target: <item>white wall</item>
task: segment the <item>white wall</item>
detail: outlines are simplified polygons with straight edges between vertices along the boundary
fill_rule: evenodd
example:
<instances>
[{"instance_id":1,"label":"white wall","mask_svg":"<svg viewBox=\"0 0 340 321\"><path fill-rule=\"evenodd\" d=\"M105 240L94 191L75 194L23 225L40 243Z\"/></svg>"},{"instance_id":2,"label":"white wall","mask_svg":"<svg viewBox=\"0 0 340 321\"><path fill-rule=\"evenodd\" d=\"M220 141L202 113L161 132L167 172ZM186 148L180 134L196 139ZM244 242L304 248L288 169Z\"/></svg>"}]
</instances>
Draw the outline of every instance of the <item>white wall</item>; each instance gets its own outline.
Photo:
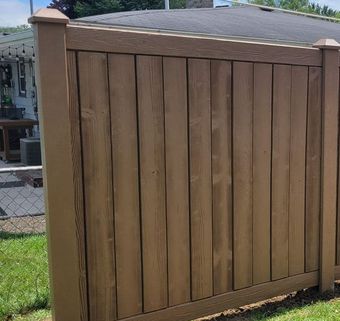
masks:
<instances>
[{"instance_id":1,"label":"white wall","mask_svg":"<svg viewBox=\"0 0 340 321\"><path fill-rule=\"evenodd\" d=\"M34 111L34 107L36 104L36 99L32 93L34 89L32 82L32 78L34 71L34 63L33 65L33 70L31 66L28 62L25 64L26 76L26 97L20 97L19 93L18 72L17 64L15 60L12 60L11 64L12 68L12 79L13 83L12 98L14 104L18 107L25 108L26 111L24 117L32 119L38 119ZM17 33L0 38L0 51L5 49L5 60L6 56L8 47L14 48L22 46L22 44L25 44L26 48L25 47L26 53L31 58L34 52L32 48L34 46L33 33L31 29L21 32ZM39 135L38 127L35 131L35 135ZM15 53L12 48L12 55L16 54ZM20 55L20 50L18 51L19 55Z\"/></svg>"},{"instance_id":2,"label":"white wall","mask_svg":"<svg viewBox=\"0 0 340 321\"><path fill-rule=\"evenodd\" d=\"M26 81L26 97L19 96L19 86L18 71L18 67L16 63L11 63L12 67L13 83L14 87L12 90L13 98L13 102L17 107L21 108L25 108L25 113L24 117L31 119L37 119L34 111L34 107L36 104L36 93L33 85L34 67L34 63L33 66L29 63L25 63Z\"/></svg>"}]
</instances>

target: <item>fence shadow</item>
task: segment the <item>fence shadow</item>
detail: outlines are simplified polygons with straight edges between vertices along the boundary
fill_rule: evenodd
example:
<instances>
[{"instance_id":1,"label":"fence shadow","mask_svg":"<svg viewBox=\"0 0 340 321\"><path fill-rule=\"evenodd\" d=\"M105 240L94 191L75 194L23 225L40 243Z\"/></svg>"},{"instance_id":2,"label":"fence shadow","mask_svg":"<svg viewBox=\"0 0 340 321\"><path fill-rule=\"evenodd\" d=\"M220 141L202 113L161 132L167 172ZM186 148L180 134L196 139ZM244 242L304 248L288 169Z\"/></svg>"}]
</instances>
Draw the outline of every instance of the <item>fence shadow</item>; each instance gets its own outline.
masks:
<instances>
[{"instance_id":1,"label":"fence shadow","mask_svg":"<svg viewBox=\"0 0 340 321\"><path fill-rule=\"evenodd\" d=\"M29 237L36 236L44 235L46 233L41 232L37 233L18 233L8 232L0 231L0 240L10 240L21 239Z\"/></svg>"}]
</instances>

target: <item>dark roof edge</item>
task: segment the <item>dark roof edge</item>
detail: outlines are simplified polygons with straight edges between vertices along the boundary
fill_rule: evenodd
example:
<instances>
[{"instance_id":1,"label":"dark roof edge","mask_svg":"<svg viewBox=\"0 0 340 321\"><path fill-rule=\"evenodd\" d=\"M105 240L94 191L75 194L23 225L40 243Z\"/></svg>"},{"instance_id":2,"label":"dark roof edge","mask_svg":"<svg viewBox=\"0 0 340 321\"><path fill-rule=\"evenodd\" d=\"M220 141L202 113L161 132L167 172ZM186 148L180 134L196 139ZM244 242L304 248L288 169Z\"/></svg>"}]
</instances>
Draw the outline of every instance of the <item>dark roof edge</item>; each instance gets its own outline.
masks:
<instances>
[{"instance_id":1,"label":"dark roof edge","mask_svg":"<svg viewBox=\"0 0 340 321\"><path fill-rule=\"evenodd\" d=\"M74 26L86 26L102 28L107 29L113 29L119 31L151 33L167 35L181 36L181 35L190 37L188 36L210 39L235 41L244 42L261 43L268 44L287 45L297 47L312 48L313 44L305 42L298 42L285 40L260 38L251 37L233 36L222 35L191 32L185 31L178 31L170 29L158 29L128 26L129 25L114 25L107 23L81 21L79 20L71 20L70 24Z\"/></svg>"}]
</instances>

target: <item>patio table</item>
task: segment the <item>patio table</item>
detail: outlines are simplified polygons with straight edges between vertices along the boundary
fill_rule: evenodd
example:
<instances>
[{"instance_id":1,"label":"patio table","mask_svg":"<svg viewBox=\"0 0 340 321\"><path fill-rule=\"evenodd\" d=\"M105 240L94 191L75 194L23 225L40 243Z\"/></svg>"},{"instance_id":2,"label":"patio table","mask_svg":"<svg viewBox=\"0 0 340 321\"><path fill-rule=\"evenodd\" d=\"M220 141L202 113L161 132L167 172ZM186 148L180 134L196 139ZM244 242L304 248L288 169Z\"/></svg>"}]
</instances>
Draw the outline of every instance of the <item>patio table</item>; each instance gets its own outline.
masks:
<instances>
[{"instance_id":1,"label":"patio table","mask_svg":"<svg viewBox=\"0 0 340 321\"><path fill-rule=\"evenodd\" d=\"M9 119L0 119L0 132L2 133L1 137L2 143L0 149L0 158L5 161L20 160L20 149L16 150L10 149L9 134L9 130L14 129L23 129L28 130L29 136L33 136L32 135L33 126L39 124L38 120L26 119L11 120Z\"/></svg>"}]
</instances>

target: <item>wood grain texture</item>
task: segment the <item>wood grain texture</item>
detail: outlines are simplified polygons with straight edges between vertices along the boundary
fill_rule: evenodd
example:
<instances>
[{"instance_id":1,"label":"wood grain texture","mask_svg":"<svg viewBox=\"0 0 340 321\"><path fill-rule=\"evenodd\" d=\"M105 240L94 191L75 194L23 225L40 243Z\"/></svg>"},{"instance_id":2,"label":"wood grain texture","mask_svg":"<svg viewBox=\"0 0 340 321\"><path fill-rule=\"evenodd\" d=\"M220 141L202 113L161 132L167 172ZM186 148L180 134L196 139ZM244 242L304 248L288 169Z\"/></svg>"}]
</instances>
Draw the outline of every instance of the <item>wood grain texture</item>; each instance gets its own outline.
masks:
<instances>
[{"instance_id":1,"label":"wood grain texture","mask_svg":"<svg viewBox=\"0 0 340 321\"><path fill-rule=\"evenodd\" d=\"M112 178L111 143L110 115L107 61L107 55L100 53L90 53L80 52L78 56L79 62L79 91L81 99L80 104L83 159L84 193L86 221L86 235L88 278L88 288L92 298L89 302L89 316L91 320L109 321L108 320L117 320L116 299L115 259L114 234L114 220Z\"/></svg>"},{"instance_id":2,"label":"wood grain texture","mask_svg":"<svg viewBox=\"0 0 340 321\"><path fill-rule=\"evenodd\" d=\"M61 24L65 25L69 23L69 18L61 12L59 10L50 8L39 8L28 20L29 24L42 23L50 23Z\"/></svg>"},{"instance_id":3,"label":"wood grain texture","mask_svg":"<svg viewBox=\"0 0 340 321\"><path fill-rule=\"evenodd\" d=\"M37 66L42 133L48 232L54 308L53 318L57 320L91 321L183 321L319 284L322 292L332 290L334 278L340 276L340 236L340 223L336 222L339 162L338 158L339 54L336 50L307 48L226 40L209 37L114 29L96 26L66 25L67 19L59 16L58 20L34 20L39 60Z\"/></svg>"},{"instance_id":4,"label":"wood grain texture","mask_svg":"<svg viewBox=\"0 0 340 321\"><path fill-rule=\"evenodd\" d=\"M320 292L334 291L334 267L336 260L335 256L336 248L336 223L337 201L338 150L339 128L339 69L334 67L339 65L339 51L331 49L323 49L323 83L322 92L322 150L321 173L321 204L320 249Z\"/></svg>"},{"instance_id":5,"label":"wood grain texture","mask_svg":"<svg viewBox=\"0 0 340 321\"><path fill-rule=\"evenodd\" d=\"M231 308L242 306L255 302L257 302L283 294L288 294L295 291L315 286L318 284L318 272L311 272L272 282L269 282L243 289L215 296L209 298L186 304L139 316L132 318L125 319L122 321L170 321L168 320L185 321L195 319L204 316L212 315L217 311L221 312Z\"/></svg>"},{"instance_id":6,"label":"wood grain texture","mask_svg":"<svg viewBox=\"0 0 340 321\"><path fill-rule=\"evenodd\" d=\"M188 138L187 78L186 69L187 68L186 59L178 58L163 58L164 84L165 124L166 171L167 209L168 256L168 267L169 305L171 306L184 303L190 301L191 296L190 273L190 223L189 200Z\"/></svg>"},{"instance_id":7,"label":"wood grain texture","mask_svg":"<svg viewBox=\"0 0 340 321\"><path fill-rule=\"evenodd\" d=\"M271 240L270 232L271 214L271 150L272 104L272 77L273 67L269 64L254 64L254 91L253 130L253 283L258 284L270 281L271 261L270 263L271 252L270 254Z\"/></svg>"},{"instance_id":8,"label":"wood grain texture","mask_svg":"<svg viewBox=\"0 0 340 321\"><path fill-rule=\"evenodd\" d=\"M112 147L113 171L114 210L116 245L117 304L118 318L122 318L137 314L142 312L142 284L141 261L140 214L138 156L137 117L135 71L135 57L130 55L109 55L108 60L110 91Z\"/></svg>"},{"instance_id":9,"label":"wood grain texture","mask_svg":"<svg viewBox=\"0 0 340 321\"><path fill-rule=\"evenodd\" d=\"M338 196L337 194L338 199L337 218L337 223L336 230L337 228L336 235L336 263L339 267L340 265L340 200L340 186L339 188L340 182L340 159L338 162ZM340 153L339 146L338 147L338 153ZM339 88L339 93L340 91L340 86ZM340 145L340 141L339 139L339 143Z\"/></svg>"},{"instance_id":10,"label":"wood grain texture","mask_svg":"<svg viewBox=\"0 0 340 321\"><path fill-rule=\"evenodd\" d=\"M231 120L231 90L232 82L231 63L223 61L213 61L211 62L212 126L212 164L213 186L213 247L214 273L214 294L220 294L232 290L232 168L232 150L231 145L232 141Z\"/></svg>"},{"instance_id":11,"label":"wood grain texture","mask_svg":"<svg viewBox=\"0 0 340 321\"><path fill-rule=\"evenodd\" d=\"M253 223L252 210L252 149L253 139L252 135L253 129L253 124L252 120L253 114L253 101L254 97L253 76L253 64L247 63L235 62L233 65L233 176L233 219L234 229L233 233L234 255L234 289L241 289L252 285L252 278L253 264L252 260L253 248L252 221Z\"/></svg>"},{"instance_id":12,"label":"wood grain texture","mask_svg":"<svg viewBox=\"0 0 340 321\"><path fill-rule=\"evenodd\" d=\"M279 65L274 65L273 104L273 140L272 163L272 280L276 280L282 278L287 277L289 272L288 260L289 219L289 174L290 168L289 164L290 150L290 120L291 104L290 100L291 94L291 66Z\"/></svg>"},{"instance_id":13,"label":"wood grain texture","mask_svg":"<svg viewBox=\"0 0 340 321\"><path fill-rule=\"evenodd\" d=\"M308 111L307 127L306 182L306 217L305 262L305 271L308 272L316 270L319 268L319 243L320 239L319 236L320 226L321 186L320 184L321 176L320 172L321 168L321 100L322 71L321 68L309 68Z\"/></svg>"},{"instance_id":14,"label":"wood grain texture","mask_svg":"<svg viewBox=\"0 0 340 321\"><path fill-rule=\"evenodd\" d=\"M212 248L212 189L211 156L211 108L210 85L210 60L188 59L189 101L190 147L190 191L191 213L191 262L192 284L192 300L197 300L213 295Z\"/></svg>"},{"instance_id":15,"label":"wood grain texture","mask_svg":"<svg viewBox=\"0 0 340 321\"><path fill-rule=\"evenodd\" d=\"M336 265L334 270L335 274L335 280L340 280L340 265Z\"/></svg>"},{"instance_id":16,"label":"wood grain texture","mask_svg":"<svg viewBox=\"0 0 340 321\"><path fill-rule=\"evenodd\" d=\"M233 41L210 37L195 37L184 35L179 35L163 34L159 32L145 32L139 31L106 29L102 27L93 27L89 28L85 27L69 25L67 29L67 48L75 50L80 50L99 51L115 53L125 53L185 57L219 59L255 62L261 62L291 64L311 66L322 66L322 55L320 51L314 48L299 47L237 41Z\"/></svg>"},{"instance_id":17,"label":"wood grain texture","mask_svg":"<svg viewBox=\"0 0 340 321\"><path fill-rule=\"evenodd\" d=\"M292 66L292 73L291 109L291 130L290 153L290 179L289 202L289 276L296 275L304 272L305 261L304 257L305 251L305 182L306 140L307 108L308 72L308 67L300 67Z\"/></svg>"},{"instance_id":18,"label":"wood grain texture","mask_svg":"<svg viewBox=\"0 0 340 321\"><path fill-rule=\"evenodd\" d=\"M166 223L165 175L164 134L163 78L162 71L162 58L151 56L137 56L137 77L139 132L140 164L141 201L142 219L143 268L144 313L145 312L161 309L166 307L168 303L167 270L167 246Z\"/></svg>"},{"instance_id":19,"label":"wood grain texture","mask_svg":"<svg viewBox=\"0 0 340 321\"><path fill-rule=\"evenodd\" d=\"M88 320L87 299L87 279L86 252L85 235L86 237L85 224L84 202L83 187L82 162L82 155L80 125L79 100L78 94L77 63L77 57L75 52L69 52L67 54L67 65L69 89L69 108L71 127L72 153L73 167L74 192L76 203L75 209L76 221L76 230L78 243L79 269L79 288L82 296L81 299L81 320Z\"/></svg>"},{"instance_id":20,"label":"wood grain texture","mask_svg":"<svg viewBox=\"0 0 340 321\"><path fill-rule=\"evenodd\" d=\"M72 97L68 96L67 58L65 36L65 24L57 24L39 23L34 25L34 33L37 58L36 67L37 84L39 105L39 115L41 135L44 185L44 193L46 213L47 233L49 256L49 269L51 277L50 283L53 300L53 318L78 321L86 320L87 314L87 300L84 301L86 294L83 284L84 276L84 254L81 254L83 250L82 227L83 222L81 205L82 201L78 194L79 180L76 173L78 164L75 158L75 138L77 130L77 123L74 117L76 98L72 87L71 92ZM67 288L67 296L64 295Z\"/></svg>"}]
</instances>

